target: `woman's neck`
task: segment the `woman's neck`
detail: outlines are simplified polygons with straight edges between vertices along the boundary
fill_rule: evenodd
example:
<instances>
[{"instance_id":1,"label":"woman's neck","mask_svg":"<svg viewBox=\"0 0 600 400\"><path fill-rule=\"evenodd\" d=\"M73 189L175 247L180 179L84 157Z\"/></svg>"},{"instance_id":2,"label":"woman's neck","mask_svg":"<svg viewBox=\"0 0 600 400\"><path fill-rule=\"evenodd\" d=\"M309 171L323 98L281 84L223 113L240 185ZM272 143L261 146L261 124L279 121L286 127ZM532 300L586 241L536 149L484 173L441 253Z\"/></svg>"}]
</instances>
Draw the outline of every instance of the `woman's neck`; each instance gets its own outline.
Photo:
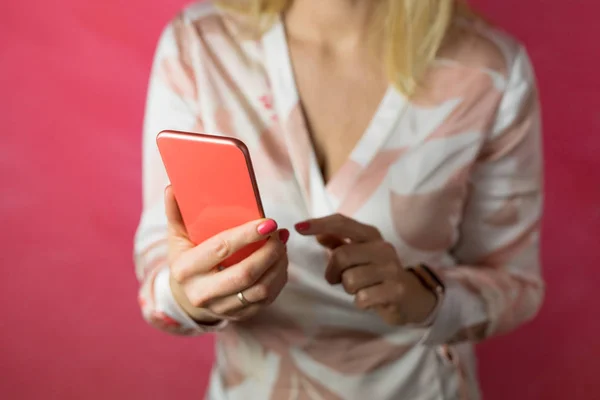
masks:
<instances>
[{"instance_id":1,"label":"woman's neck","mask_svg":"<svg viewBox=\"0 0 600 400\"><path fill-rule=\"evenodd\" d=\"M369 26L372 15L378 2L373 0L293 0L291 7L286 11L285 20L288 33L293 38L318 45L336 49L341 51L359 46L365 43L367 39Z\"/></svg>"}]
</instances>

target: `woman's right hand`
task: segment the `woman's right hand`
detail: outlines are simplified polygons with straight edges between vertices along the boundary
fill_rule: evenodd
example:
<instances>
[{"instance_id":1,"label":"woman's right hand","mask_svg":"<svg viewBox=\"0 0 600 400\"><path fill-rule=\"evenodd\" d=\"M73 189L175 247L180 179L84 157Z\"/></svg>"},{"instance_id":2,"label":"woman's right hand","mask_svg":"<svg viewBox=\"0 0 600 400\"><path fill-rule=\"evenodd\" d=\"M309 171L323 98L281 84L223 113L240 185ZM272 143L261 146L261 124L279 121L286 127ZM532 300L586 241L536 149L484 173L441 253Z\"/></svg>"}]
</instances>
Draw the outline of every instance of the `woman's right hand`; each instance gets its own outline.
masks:
<instances>
[{"instance_id":1,"label":"woman's right hand","mask_svg":"<svg viewBox=\"0 0 600 400\"><path fill-rule=\"evenodd\" d=\"M256 220L223 232L196 246L190 241L171 187L165 189L165 203L168 222L169 263L170 267L170 285L175 299L185 311L200 324L213 324L223 320L241 320L256 314L261 308L273 302L286 284L288 261L285 245L289 236L288 229L278 230L275 221L268 219ZM264 246L239 263L219 271L214 268L235 252L249 244L267 238Z\"/></svg>"}]
</instances>

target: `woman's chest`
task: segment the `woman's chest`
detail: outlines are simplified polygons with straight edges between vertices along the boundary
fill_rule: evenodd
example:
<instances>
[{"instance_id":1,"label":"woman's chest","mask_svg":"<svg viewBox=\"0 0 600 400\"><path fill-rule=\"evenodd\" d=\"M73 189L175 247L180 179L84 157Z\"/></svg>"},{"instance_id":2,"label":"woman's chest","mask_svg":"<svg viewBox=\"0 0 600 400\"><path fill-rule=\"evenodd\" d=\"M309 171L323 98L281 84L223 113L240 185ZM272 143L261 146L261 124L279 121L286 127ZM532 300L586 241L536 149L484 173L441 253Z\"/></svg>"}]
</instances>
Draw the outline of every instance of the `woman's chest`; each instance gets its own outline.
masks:
<instances>
[{"instance_id":1,"label":"woman's chest","mask_svg":"<svg viewBox=\"0 0 600 400\"><path fill-rule=\"evenodd\" d=\"M389 82L382 69L371 65L368 57L353 54L334 55L316 50L312 47L290 41L290 58L293 65L294 80L306 127L323 180L326 184L345 163L372 121L389 86Z\"/></svg>"},{"instance_id":2,"label":"woman's chest","mask_svg":"<svg viewBox=\"0 0 600 400\"><path fill-rule=\"evenodd\" d=\"M443 121L432 125L433 115L427 116L409 109L396 122L393 128L371 156L362 158L361 150L374 151L369 146L377 143L361 140L363 147L349 153L338 171L325 183L319 175L321 172L317 165L308 164L305 171L302 164L294 161L300 159L310 162L310 158L287 137L286 126L278 123L271 130L254 132L261 139L247 140L255 144L250 149L265 210L268 216L274 218L283 226L289 228L296 223L308 218L340 213L378 228L386 239L395 245L409 260L426 258L445 253L458 241L463 208L469 194L469 177L480 149L483 135L479 132L469 132L447 137L435 137L436 133L443 129ZM246 128L243 132L247 135L250 131ZM301 251L312 251L307 247Z\"/></svg>"},{"instance_id":3,"label":"woman's chest","mask_svg":"<svg viewBox=\"0 0 600 400\"><path fill-rule=\"evenodd\" d=\"M463 205L467 199L469 177L485 136L486 121L493 113L473 116L464 98L451 99L436 106L420 107L411 103L392 89L388 90L364 128L358 129L347 143L341 139L325 140L328 155L338 142L337 166L327 180L323 179L318 151L311 137L310 117L304 111L297 93L271 77L249 75L236 80L240 86L234 91L222 90L212 97L207 91L202 103L211 105L200 109L204 130L237 137L245 142L249 148L264 208L267 215L286 227L311 217L340 213L379 228L385 238L405 253L417 258L446 253L457 240ZM320 138L327 138L327 129L319 129Z\"/></svg>"}]
</instances>

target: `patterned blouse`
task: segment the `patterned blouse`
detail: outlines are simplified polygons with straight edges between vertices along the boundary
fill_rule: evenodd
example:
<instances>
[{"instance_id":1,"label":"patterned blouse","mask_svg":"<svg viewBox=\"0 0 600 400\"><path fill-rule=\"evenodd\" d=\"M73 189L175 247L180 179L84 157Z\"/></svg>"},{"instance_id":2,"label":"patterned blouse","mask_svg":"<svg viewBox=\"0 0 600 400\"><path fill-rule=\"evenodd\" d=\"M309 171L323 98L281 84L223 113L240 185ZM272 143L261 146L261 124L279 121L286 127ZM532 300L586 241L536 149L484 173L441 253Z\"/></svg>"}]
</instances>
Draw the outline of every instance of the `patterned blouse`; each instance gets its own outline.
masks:
<instances>
[{"instance_id":1,"label":"patterned blouse","mask_svg":"<svg viewBox=\"0 0 600 400\"><path fill-rule=\"evenodd\" d=\"M511 330L535 316L543 299L544 288L538 256L542 195L542 163L539 109L535 79L527 52L514 39L482 23L460 22L465 38L446 54L440 54L427 73L425 86L409 100L390 85L364 134L341 169L324 185L300 105L282 21L276 21L260 39L249 39L243 20L206 3L191 5L167 26L159 41L150 80L143 140L143 212L135 240L136 272L141 284L139 299L144 318L155 327L175 334L192 335L216 332L216 360L206 397L213 400L360 399L479 399L473 343ZM374 313L355 308L352 297L339 286L330 286L323 277L329 253L313 239L292 233L288 246L290 280L275 303L248 321L207 326L198 325L181 310L170 292L163 193L168 180L155 143L155 134L164 129L214 133L238 137L249 146L266 215L288 228L305 219L340 213L376 227L395 248L405 266L425 262L439 274L448 289L431 327L388 326ZM485 333L472 327L486 325Z\"/></svg>"}]
</instances>

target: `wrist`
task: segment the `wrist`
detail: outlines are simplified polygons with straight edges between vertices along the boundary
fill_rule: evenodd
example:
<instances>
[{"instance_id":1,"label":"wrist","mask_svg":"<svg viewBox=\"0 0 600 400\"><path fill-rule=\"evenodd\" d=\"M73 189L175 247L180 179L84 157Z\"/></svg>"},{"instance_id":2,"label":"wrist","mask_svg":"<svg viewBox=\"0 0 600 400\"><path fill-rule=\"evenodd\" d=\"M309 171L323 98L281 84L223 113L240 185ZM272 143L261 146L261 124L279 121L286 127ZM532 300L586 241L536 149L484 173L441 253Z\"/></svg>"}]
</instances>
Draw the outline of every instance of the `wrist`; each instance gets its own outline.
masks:
<instances>
[{"instance_id":1,"label":"wrist","mask_svg":"<svg viewBox=\"0 0 600 400\"><path fill-rule=\"evenodd\" d=\"M432 293L428 291L430 298L432 299L430 304L424 317L417 325L423 327L428 327L432 326L437 316L442 303L442 297L436 296Z\"/></svg>"},{"instance_id":2,"label":"wrist","mask_svg":"<svg viewBox=\"0 0 600 400\"><path fill-rule=\"evenodd\" d=\"M408 271L412 273L419 282L424 292L423 301L423 305L424 311L422 315L423 316L417 324L419 326L428 327L432 325L436 318L443 300L445 292L445 285L441 280L430 268L423 264L417 265L419 266L407 268Z\"/></svg>"}]
</instances>

